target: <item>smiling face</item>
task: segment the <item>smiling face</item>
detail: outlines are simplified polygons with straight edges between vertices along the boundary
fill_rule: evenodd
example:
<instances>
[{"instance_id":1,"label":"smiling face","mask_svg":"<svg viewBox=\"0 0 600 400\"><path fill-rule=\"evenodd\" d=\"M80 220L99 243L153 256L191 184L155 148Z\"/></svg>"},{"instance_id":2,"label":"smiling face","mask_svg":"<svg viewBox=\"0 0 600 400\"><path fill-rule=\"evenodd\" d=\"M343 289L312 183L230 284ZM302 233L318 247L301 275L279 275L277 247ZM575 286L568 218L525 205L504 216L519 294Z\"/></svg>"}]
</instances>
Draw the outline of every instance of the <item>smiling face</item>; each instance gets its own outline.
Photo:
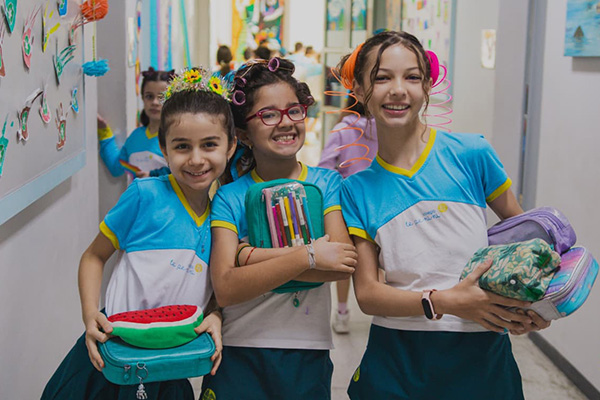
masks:
<instances>
[{"instance_id":1,"label":"smiling face","mask_svg":"<svg viewBox=\"0 0 600 400\"><path fill-rule=\"evenodd\" d=\"M266 126L258 116L247 122L247 129L239 131L241 140L252 147L254 156L258 163L263 159L274 160L279 159L283 160L296 159L296 154L302 147L305 137L305 121L294 122L286 114L280 123L274 126ZM286 109L294 105L301 104L293 88L289 84L282 82L261 87L256 93L254 105L246 117L253 115L259 111L270 109Z\"/></svg>"},{"instance_id":2,"label":"smiling face","mask_svg":"<svg viewBox=\"0 0 600 400\"><path fill-rule=\"evenodd\" d=\"M160 116L162 108L162 104L160 100L161 95L167 88L167 82L161 81L150 81L145 84L143 90L142 96L144 108L144 110L150 121L158 124L160 121Z\"/></svg>"},{"instance_id":3,"label":"smiling face","mask_svg":"<svg viewBox=\"0 0 600 400\"><path fill-rule=\"evenodd\" d=\"M397 128L417 129L423 126L419 114L426 100L426 94L424 87L429 90L429 83L423 84L425 77L419 67L416 55L401 44L396 44L385 49L381 55L379 69L373 82L370 82L370 77L366 75L361 83L355 83L355 90L360 101L364 101L367 89L372 87L372 93L366 104L370 113L376 120L378 129ZM374 68L378 47L372 50L368 57L368 61L365 70L369 71Z\"/></svg>"},{"instance_id":4,"label":"smiling face","mask_svg":"<svg viewBox=\"0 0 600 400\"><path fill-rule=\"evenodd\" d=\"M223 117L211 115L204 113L185 113L172 116L174 117L166 133L165 145L161 148L172 174L177 181L189 202L196 196L201 195L207 192L213 182L224 172L228 160L232 155L235 148L234 144L228 142L227 133L223 123Z\"/></svg>"}]
</instances>

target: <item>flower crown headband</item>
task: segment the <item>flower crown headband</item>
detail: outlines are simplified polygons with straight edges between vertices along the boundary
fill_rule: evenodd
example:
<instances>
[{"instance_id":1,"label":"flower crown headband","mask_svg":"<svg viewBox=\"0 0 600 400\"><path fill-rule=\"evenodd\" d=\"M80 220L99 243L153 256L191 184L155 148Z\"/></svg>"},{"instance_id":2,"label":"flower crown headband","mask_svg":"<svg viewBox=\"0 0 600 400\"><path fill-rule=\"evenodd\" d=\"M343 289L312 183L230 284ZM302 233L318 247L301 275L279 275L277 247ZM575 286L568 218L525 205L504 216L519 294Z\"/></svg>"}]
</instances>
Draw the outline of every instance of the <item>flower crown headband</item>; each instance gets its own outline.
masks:
<instances>
[{"instance_id":1,"label":"flower crown headband","mask_svg":"<svg viewBox=\"0 0 600 400\"><path fill-rule=\"evenodd\" d=\"M179 74L174 75L168 86L166 91L164 92L163 101L168 100L173 94L184 91L202 91L215 93L223 98L227 101L231 101L231 97L232 89L230 84L225 80L217 76L211 76L211 72L203 67L195 68L184 70Z\"/></svg>"}]
</instances>

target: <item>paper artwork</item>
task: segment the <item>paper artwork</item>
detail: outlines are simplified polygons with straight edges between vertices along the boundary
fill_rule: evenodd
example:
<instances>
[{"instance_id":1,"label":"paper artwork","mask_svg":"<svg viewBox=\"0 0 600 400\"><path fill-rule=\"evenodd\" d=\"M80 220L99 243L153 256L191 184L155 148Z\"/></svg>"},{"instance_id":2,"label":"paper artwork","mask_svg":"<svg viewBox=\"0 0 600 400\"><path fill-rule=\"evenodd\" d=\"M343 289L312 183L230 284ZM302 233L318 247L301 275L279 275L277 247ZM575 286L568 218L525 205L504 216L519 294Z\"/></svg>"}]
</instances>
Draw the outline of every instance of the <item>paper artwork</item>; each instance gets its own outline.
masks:
<instances>
[{"instance_id":1,"label":"paper artwork","mask_svg":"<svg viewBox=\"0 0 600 400\"><path fill-rule=\"evenodd\" d=\"M70 105L74 112L77 113L79 112L79 107L77 95L78 91L78 87L77 86L73 88L71 92L71 101Z\"/></svg>"},{"instance_id":2,"label":"paper artwork","mask_svg":"<svg viewBox=\"0 0 600 400\"><path fill-rule=\"evenodd\" d=\"M43 38L42 45L42 51L45 52L49 41L50 36L57 31L60 26L60 23L57 23L50 27L49 24L49 20L54 16L54 9L48 15L49 0L47 0L44 12L42 19L42 34Z\"/></svg>"},{"instance_id":3,"label":"paper artwork","mask_svg":"<svg viewBox=\"0 0 600 400\"><path fill-rule=\"evenodd\" d=\"M5 76L5 66L3 58L3 54L2 49L6 28L3 20L0 20L0 76Z\"/></svg>"},{"instance_id":4,"label":"paper artwork","mask_svg":"<svg viewBox=\"0 0 600 400\"><path fill-rule=\"evenodd\" d=\"M65 66L74 58L73 53L76 47L75 45L71 45L66 47L58 54L58 42L56 42L56 53L53 57L54 68L58 84L60 83L60 79L64 70Z\"/></svg>"},{"instance_id":5,"label":"paper artwork","mask_svg":"<svg viewBox=\"0 0 600 400\"><path fill-rule=\"evenodd\" d=\"M490 69L495 69L496 43L496 29L482 29L481 46L481 63L483 68Z\"/></svg>"},{"instance_id":6,"label":"paper artwork","mask_svg":"<svg viewBox=\"0 0 600 400\"><path fill-rule=\"evenodd\" d=\"M38 88L31 95L26 98L25 104L21 110L18 114L18 118L19 124L17 132L17 141L27 141L29 137L28 126L28 120L30 113L31 108L33 103L38 96L42 94L42 90Z\"/></svg>"},{"instance_id":7,"label":"paper artwork","mask_svg":"<svg viewBox=\"0 0 600 400\"><path fill-rule=\"evenodd\" d=\"M42 6L40 6L33 9L30 13L24 25L23 35L22 40L22 48L23 58L24 62L28 69L30 68L32 49L34 38L33 26L35 19L40 11Z\"/></svg>"},{"instance_id":8,"label":"paper artwork","mask_svg":"<svg viewBox=\"0 0 600 400\"><path fill-rule=\"evenodd\" d=\"M568 0L567 2L564 47L564 55L575 57L600 57L600 1L582 0Z\"/></svg>"},{"instance_id":9,"label":"paper artwork","mask_svg":"<svg viewBox=\"0 0 600 400\"><path fill-rule=\"evenodd\" d=\"M0 6L5 17L8 26L9 34L13 32L16 19L17 9L17 0L4 0Z\"/></svg>"},{"instance_id":10,"label":"paper artwork","mask_svg":"<svg viewBox=\"0 0 600 400\"><path fill-rule=\"evenodd\" d=\"M5 120L2 131L2 135L0 138L0 177L2 176L3 170L3 166L5 159L6 152L8 144L8 139L5 137L6 127L8 119L8 114L5 119ZM10 127L12 127L14 123L12 121Z\"/></svg>"},{"instance_id":11,"label":"paper artwork","mask_svg":"<svg viewBox=\"0 0 600 400\"><path fill-rule=\"evenodd\" d=\"M63 111L63 106L61 102L56 112L56 124L58 131L58 141L56 146L57 150L61 150L64 146L66 141L66 120L68 113Z\"/></svg>"},{"instance_id":12,"label":"paper artwork","mask_svg":"<svg viewBox=\"0 0 600 400\"><path fill-rule=\"evenodd\" d=\"M67 14L68 10L68 1L66 0L58 0L57 2L57 6L60 17L64 17Z\"/></svg>"},{"instance_id":13,"label":"paper artwork","mask_svg":"<svg viewBox=\"0 0 600 400\"><path fill-rule=\"evenodd\" d=\"M50 108L49 108L47 100L47 83L44 84L44 89L41 98L41 105L39 111L42 121L46 124L50 123L52 117Z\"/></svg>"}]
</instances>

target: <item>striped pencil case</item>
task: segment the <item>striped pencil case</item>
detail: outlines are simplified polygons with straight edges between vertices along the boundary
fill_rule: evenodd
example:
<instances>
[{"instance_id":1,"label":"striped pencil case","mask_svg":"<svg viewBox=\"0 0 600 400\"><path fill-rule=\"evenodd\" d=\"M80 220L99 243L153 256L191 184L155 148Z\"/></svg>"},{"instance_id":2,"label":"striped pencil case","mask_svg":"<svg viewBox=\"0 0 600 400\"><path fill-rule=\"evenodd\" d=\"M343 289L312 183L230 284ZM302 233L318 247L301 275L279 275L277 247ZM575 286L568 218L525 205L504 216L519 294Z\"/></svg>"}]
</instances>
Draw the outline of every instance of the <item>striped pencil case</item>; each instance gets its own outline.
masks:
<instances>
[{"instance_id":1,"label":"striped pencil case","mask_svg":"<svg viewBox=\"0 0 600 400\"><path fill-rule=\"evenodd\" d=\"M251 245L262 248L276 248L302 246L311 242L324 235L323 196L320 188L313 184L289 179L279 179L252 185L246 193L245 202L249 241ZM302 282L292 280L272 291L278 293L286 293L312 289L323 284L322 282Z\"/></svg>"}]
</instances>

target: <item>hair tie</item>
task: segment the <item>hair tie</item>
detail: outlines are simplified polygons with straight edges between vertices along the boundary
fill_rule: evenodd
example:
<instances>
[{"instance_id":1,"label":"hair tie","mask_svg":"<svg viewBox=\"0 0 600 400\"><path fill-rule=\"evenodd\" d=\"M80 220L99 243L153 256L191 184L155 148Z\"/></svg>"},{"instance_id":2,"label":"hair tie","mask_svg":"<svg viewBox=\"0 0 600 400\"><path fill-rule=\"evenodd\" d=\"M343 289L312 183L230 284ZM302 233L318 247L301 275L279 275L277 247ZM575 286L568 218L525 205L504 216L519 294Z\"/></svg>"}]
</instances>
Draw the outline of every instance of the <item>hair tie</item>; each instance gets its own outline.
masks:
<instances>
[{"instance_id":1,"label":"hair tie","mask_svg":"<svg viewBox=\"0 0 600 400\"><path fill-rule=\"evenodd\" d=\"M341 74L341 82L344 87L349 90L352 90L353 86L354 76L354 72L357 60L358 55L364 43L360 43L362 44L358 45L348 58L344 64L340 72Z\"/></svg>"},{"instance_id":2,"label":"hair tie","mask_svg":"<svg viewBox=\"0 0 600 400\"><path fill-rule=\"evenodd\" d=\"M439 60L437 56L434 52L430 50L426 50L425 52L428 58L430 65L430 76L432 80L432 87L435 87L437 81L439 77L439 73L440 67Z\"/></svg>"}]
</instances>

